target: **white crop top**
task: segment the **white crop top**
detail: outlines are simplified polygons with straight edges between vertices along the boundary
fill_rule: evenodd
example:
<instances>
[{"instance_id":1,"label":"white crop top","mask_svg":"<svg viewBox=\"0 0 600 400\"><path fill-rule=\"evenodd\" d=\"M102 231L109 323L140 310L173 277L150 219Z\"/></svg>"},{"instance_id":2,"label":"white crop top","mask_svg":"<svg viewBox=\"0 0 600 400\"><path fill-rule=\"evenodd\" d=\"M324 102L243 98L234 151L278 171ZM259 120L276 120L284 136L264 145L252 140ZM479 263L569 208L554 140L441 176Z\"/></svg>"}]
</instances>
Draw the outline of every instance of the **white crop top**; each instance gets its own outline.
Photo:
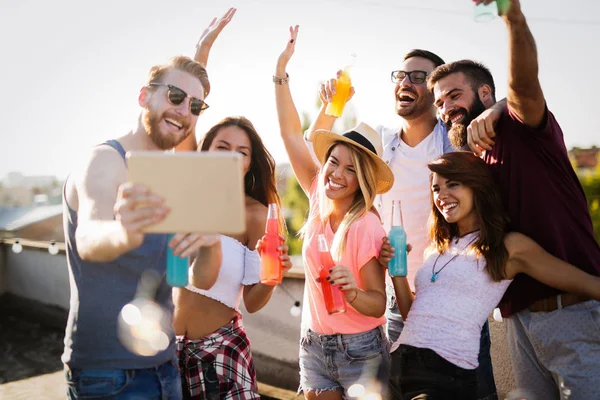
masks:
<instances>
[{"instance_id":1,"label":"white crop top","mask_svg":"<svg viewBox=\"0 0 600 400\"><path fill-rule=\"evenodd\" d=\"M185 288L191 291L214 299L239 312L240 301L241 301L243 285L250 285L258 283L260 279L260 260L257 250L252 251L235 239L221 234L222 254L222 262L217 280L210 290L203 290L188 284Z\"/></svg>"}]
</instances>

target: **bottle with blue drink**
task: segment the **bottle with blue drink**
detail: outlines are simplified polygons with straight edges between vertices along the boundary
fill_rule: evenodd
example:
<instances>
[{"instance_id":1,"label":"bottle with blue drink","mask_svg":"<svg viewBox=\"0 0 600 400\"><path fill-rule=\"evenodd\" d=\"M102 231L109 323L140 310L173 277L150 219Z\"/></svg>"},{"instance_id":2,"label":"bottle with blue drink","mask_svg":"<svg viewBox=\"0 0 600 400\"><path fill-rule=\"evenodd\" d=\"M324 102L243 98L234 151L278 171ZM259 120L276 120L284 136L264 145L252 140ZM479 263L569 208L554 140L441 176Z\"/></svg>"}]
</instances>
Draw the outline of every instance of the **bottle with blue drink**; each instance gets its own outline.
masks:
<instances>
[{"instance_id":1,"label":"bottle with blue drink","mask_svg":"<svg viewBox=\"0 0 600 400\"><path fill-rule=\"evenodd\" d=\"M405 231L403 228L403 224L401 208L401 202L392 200L392 226L389 232L388 237L391 245L394 249L395 256L390 261L388 264L388 271L390 276L401 277L407 276L407 236Z\"/></svg>"},{"instance_id":2,"label":"bottle with blue drink","mask_svg":"<svg viewBox=\"0 0 600 400\"><path fill-rule=\"evenodd\" d=\"M173 254L173 249L167 246L167 267L166 278L167 282L170 286L177 287L185 287L188 283L188 276L189 262L188 257L183 258L179 256ZM174 235L174 234L168 235L167 244L170 242Z\"/></svg>"}]
</instances>

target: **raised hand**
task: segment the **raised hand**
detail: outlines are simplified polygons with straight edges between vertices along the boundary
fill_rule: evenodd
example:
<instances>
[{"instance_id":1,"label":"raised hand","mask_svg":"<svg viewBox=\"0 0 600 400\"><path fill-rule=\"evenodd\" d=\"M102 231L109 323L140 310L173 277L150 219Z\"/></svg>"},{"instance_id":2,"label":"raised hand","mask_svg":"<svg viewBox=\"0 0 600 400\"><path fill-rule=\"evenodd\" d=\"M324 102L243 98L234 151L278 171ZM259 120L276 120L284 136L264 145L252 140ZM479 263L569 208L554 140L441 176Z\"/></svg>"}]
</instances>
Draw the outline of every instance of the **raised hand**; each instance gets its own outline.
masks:
<instances>
[{"instance_id":1,"label":"raised hand","mask_svg":"<svg viewBox=\"0 0 600 400\"><path fill-rule=\"evenodd\" d=\"M505 0L498 3L498 14L508 20L512 20L523 15L521 9L520 0ZM483 4L487 5L497 0L472 0L476 5Z\"/></svg>"},{"instance_id":2,"label":"raised hand","mask_svg":"<svg viewBox=\"0 0 600 400\"><path fill-rule=\"evenodd\" d=\"M144 239L144 228L162 221L170 211L164 203L164 199L157 195L152 193L148 188L142 185L127 182L119 186L117 194L117 198L113 210L114 210L115 218L122 226L124 235L124 245L129 249L134 249L140 246Z\"/></svg>"},{"instance_id":3,"label":"raised hand","mask_svg":"<svg viewBox=\"0 0 600 400\"><path fill-rule=\"evenodd\" d=\"M298 25L289 27L290 37L283 52L280 55L277 62L277 71L283 70L284 71L295 50L295 48L299 27ZM285 76L280 76L281 78L285 78Z\"/></svg>"},{"instance_id":4,"label":"raised hand","mask_svg":"<svg viewBox=\"0 0 600 400\"><path fill-rule=\"evenodd\" d=\"M210 50L216 39L227 24L231 21L237 10L236 8L231 8L220 18L215 17L208 26L202 33L196 45L196 52L194 60L206 66Z\"/></svg>"},{"instance_id":5,"label":"raised hand","mask_svg":"<svg viewBox=\"0 0 600 400\"><path fill-rule=\"evenodd\" d=\"M335 94L336 90L337 79L339 79L341 75L342 71L338 70L336 74L336 77L324 82L320 85L319 92L319 97L323 105L327 105L332 99L333 94ZM350 101L353 96L355 92L354 87L351 87L346 102Z\"/></svg>"}]
</instances>

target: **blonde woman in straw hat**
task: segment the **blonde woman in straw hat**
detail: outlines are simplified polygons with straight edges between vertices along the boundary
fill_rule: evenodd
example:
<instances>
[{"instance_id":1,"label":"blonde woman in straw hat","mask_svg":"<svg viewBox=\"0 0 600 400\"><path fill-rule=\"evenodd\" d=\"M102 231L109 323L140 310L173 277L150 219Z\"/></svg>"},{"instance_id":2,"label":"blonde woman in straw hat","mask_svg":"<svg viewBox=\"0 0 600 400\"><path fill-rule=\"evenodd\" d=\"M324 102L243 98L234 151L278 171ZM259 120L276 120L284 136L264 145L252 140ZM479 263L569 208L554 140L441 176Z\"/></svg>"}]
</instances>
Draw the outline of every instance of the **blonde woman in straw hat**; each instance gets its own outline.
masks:
<instances>
[{"instance_id":1,"label":"blonde woman in straw hat","mask_svg":"<svg viewBox=\"0 0 600 400\"><path fill-rule=\"evenodd\" d=\"M373 207L375 195L389 190L394 180L392 172L381 159L381 141L377 133L366 124L360 124L350 131L340 135L327 131L317 131L313 137L314 151L318 163L313 159L303 140L301 123L290 92L286 67L294 51L298 30L298 26L290 28L290 38L285 49L279 57L274 77L277 109L281 133L294 173L304 191L310 199L309 217L303 228L303 259L306 277L300 356L300 388L308 399L340 399L348 397L348 388L355 383L367 383L360 381L377 369L381 372L378 378L386 382L390 364L387 339L382 333L386 300L384 271L377 259L385 235L380 219ZM342 290L347 304L345 312L331 315L327 313L319 276L321 265L317 238L323 234L332 253L335 266L329 270L327 280Z\"/></svg>"}]
</instances>

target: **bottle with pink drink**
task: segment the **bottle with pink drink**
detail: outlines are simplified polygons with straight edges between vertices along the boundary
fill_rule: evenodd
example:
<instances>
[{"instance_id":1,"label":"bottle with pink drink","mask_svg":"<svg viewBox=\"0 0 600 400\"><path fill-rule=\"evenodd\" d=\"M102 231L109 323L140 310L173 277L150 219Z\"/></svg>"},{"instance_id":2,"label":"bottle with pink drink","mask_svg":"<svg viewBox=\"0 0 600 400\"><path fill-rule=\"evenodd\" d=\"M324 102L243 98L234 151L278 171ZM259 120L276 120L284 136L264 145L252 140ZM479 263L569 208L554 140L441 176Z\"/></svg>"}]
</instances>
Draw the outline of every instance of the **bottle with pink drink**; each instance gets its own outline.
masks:
<instances>
[{"instance_id":1,"label":"bottle with pink drink","mask_svg":"<svg viewBox=\"0 0 600 400\"><path fill-rule=\"evenodd\" d=\"M343 293L339 286L333 285L326 279L329 275L329 270L335 266L331 255L329 251L328 245L324 235L320 234L318 237L318 243L320 256L321 266L319 273L320 281L326 307L328 314L334 314L346 312L346 301Z\"/></svg>"},{"instance_id":2,"label":"bottle with pink drink","mask_svg":"<svg viewBox=\"0 0 600 400\"><path fill-rule=\"evenodd\" d=\"M282 266L281 253L278 249L281 244L281 240L279 230L279 224L277 204L271 203L268 207L268 212L265 235L263 239L261 257L260 282L266 285L273 286L281 283L282 279Z\"/></svg>"}]
</instances>

